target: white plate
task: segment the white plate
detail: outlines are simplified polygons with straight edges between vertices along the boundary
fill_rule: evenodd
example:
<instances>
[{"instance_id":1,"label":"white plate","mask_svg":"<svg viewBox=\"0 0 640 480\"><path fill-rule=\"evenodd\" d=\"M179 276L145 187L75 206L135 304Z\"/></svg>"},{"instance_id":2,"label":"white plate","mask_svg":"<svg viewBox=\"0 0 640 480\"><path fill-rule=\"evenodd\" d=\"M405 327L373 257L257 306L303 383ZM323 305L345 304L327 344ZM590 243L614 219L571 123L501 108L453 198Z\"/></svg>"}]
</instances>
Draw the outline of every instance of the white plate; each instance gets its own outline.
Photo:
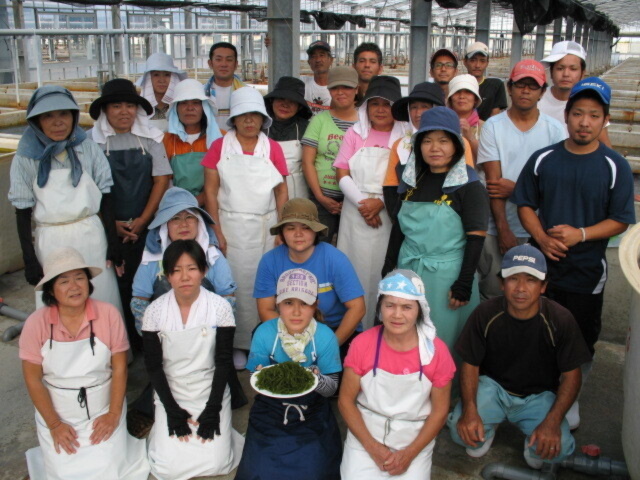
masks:
<instances>
[{"instance_id":1,"label":"white plate","mask_svg":"<svg viewBox=\"0 0 640 480\"><path fill-rule=\"evenodd\" d=\"M270 391L261 389L256 386L257 378L260 373L261 372L257 372L250 376L250 384L255 391L261 394L272 398L276 398L283 399L300 397L309 393L315 389L318 383L318 376L312 373L314 378L314 382L311 387L304 391L299 393L291 394L277 394ZM270 365L265 367L260 371L273 367L277 365Z\"/></svg>"}]
</instances>

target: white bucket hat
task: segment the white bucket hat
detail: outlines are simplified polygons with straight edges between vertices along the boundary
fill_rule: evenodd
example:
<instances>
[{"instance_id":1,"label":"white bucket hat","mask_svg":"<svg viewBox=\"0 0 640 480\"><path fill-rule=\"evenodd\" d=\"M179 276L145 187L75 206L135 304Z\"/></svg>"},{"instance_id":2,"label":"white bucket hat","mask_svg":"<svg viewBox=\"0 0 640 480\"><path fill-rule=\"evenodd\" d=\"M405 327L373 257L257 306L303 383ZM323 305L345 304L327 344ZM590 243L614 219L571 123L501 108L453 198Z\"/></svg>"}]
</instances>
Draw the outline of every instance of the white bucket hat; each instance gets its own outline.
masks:
<instances>
[{"instance_id":1,"label":"white bucket hat","mask_svg":"<svg viewBox=\"0 0 640 480\"><path fill-rule=\"evenodd\" d=\"M136 82L136 86L142 86L146 75L152 71L164 71L177 74L179 81L188 78L187 73L175 66L173 58L169 55L162 52L158 52L148 57L143 74Z\"/></svg>"},{"instance_id":2,"label":"white bucket hat","mask_svg":"<svg viewBox=\"0 0 640 480\"><path fill-rule=\"evenodd\" d=\"M230 115L226 123L229 128L234 128L233 118L246 113L255 112L262 114L264 118L264 121L262 127L263 129L271 127L272 121L271 117L268 115L262 94L252 87L242 87L232 92L230 100Z\"/></svg>"},{"instance_id":3,"label":"white bucket hat","mask_svg":"<svg viewBox=\"0 0 640 480\"><path fill-rule=\"evenodd\" d=\"M583 60L586 60L586 51L579 43L572 41L562 41L553 45L552 49L549 55L541 60L541 62L549 64L550 63L554 63L560 60L569 54L575 55Z\"/></svg>"},{"instance_id":4,"label":"white bucket hat","mask_svg":"<svg viewBox=\"0 0 640 480\"><path fill-rule=\"evenodd\" d=\"M97 267L87 265L82 255L76 249L69 247L65 247L54 250L46 257L43 264L44 276L34 289L42 292L44 284L61 274L74 270L88 268L93 278L102 272L102 269Z\"/></svg>"},{"instance_id":5,"label":"white bucket hat","mask_svg":"<svg viewBox=\"0 0 640 480\"><path fill-rule=\"evenodd\" d=\"M209 101L215 108L215 103L211 102L211 98L206 95L205 96L204 87L201 83L194 79L184 79L177 84L174 91L174 97L172 103L176 103L188 100L194 100Z\"/></svg>"},{"instance_id":6,"label":"white bucket hat","mask_svg":"<svg viewBox=\"0 0 640 480\"><path fill-rule=\"evenodd\" d=\"M476 96L478 103L476 104L476 108L481 104L482 100L479 91L479 85L476 78L469 74L463 74L455 77L450 81L449 86L449 91L447 99L447 103L448 103L453 94L461 90L469 90Z\"/></svg>"}]
</instances>

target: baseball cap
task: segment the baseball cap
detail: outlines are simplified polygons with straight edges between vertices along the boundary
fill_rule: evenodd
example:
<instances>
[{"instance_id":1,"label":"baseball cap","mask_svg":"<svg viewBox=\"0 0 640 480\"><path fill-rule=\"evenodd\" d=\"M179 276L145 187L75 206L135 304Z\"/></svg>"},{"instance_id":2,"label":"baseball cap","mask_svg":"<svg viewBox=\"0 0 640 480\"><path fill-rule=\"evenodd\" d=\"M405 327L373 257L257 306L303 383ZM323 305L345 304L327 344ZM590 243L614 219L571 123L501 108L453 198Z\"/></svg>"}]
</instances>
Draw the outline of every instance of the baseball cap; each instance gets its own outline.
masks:
<instances>
[{"instance_id":1,"label":"baseball cap","mask_svg":"<svg viewBox=\"0 0 640 480\"><path fill-rule=\"evenodd\" d=\"M549 55L541 60L541 62L548 63L553 63L560 60L569 54L575 55L583 60L586 60L586 51L579 43L572 41L562 41L554 44Z\"/></svg>"},{"instance_id":2,"label":"baseball cap","mask_svg":"<svg viewBox=\"0 0 640 480\"><path fill-rule=\"evenodd\" d=\"M276 303L278 304L285 300L293 298L299 299L308 305L312 305L316 302L318 293L318 286L317 279L314 274L307 270L298 268L287 270L280 275L277 285L277 294Z\"/></svg>"},{"instance_id":3,"label":"baseball cap","mask_svg":"<svg viewBox=\"0 0 640 480\"><path fill-rule=\"evenodd\" d=\"M532 78L542 87L546 82L546 74L544 66L539 61L528 59L518 62L513 68L509 79L515 82L527 77Z\"/></svg>"},{"instance_id":4,"label":"baseball cap","mask_svg":"<svg viewBox=\"0 0 640 480\"><path fill-rule=\"evenodd\" d=\"M503 258L501 268L501 275L504 278L520 273L527 273L543 281L545 280L547 272L547 267L546 260L541 251L529 244L524 244L512 248L506 252Z\"/></svg>"},{"instance_id":5,"label":"baseball cap","mask_svg":"<svg viewBox=\"0 0 640 480\"><path fill-rule=\"evenodd\" d=\"M453 51L446 48L442 48L438 50L431 56L430 63L431 68L433 68L433 66L435 59L439 56L448 56L454 60L454 63L457 69L458 63L458 57Z\"/></svg>"},{"instance_id":6,"label":"baseball cap","mask_svg":"<svg viewBox=\"0 0 640 480\"><path fill-rule=\"evenodd\" d=\"M338 86L344 86L352 88L357 88L358 84L358 74L354 68L347 66L338 66L329 70L327 88L331 89Z\"/></svg>"},{"instance_id":7,"label":"baseball cap","mask_svg":"<svg viewBox=\"0 0 640 480\"><path fill-rule=\"evenodd\" d=\"M571 98L583 91L591 90L597 93L601 99L606 105L610 105L611 95L611 89L609 85L601 79L597 77L589 77L582 80L575 85L573 87L570 93L570 98Z\"/></svg>"},{"instance_id":8,"label":"baseball cap","mask_svg":"<svg viewBox=\"0 0 640 480\"><path fill-rule=\"evenodd\" d=\"M469 45L466 50L465 54L465 58L469 58L476 54L476 53L480 53L489 58L489 49L487 45L481 42L476 42Z\"/></svg>"},{"instance_id":9,"label":"baseball cap","mask_svg":"<svg viewBox=\"0 0 640 480\"><path fill-rule=\"evenodd\" d=\"M310 55L312 54L314 50L318 49L322 49L330 53L331 53L331 49L330 45L326 42L321 40L318 40L311 43L307 50L307 54Z\"/></svg>"}]
</instances>

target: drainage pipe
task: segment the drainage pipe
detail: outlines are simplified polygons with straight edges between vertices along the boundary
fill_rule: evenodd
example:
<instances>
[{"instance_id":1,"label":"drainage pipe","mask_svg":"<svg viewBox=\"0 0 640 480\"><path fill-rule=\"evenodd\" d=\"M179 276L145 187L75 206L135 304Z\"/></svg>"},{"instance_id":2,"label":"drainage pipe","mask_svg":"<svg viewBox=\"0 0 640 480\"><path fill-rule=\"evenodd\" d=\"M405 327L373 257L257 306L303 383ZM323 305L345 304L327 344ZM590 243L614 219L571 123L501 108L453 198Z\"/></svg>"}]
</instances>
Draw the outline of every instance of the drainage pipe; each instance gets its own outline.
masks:
<instances>
[{"instance_id":1,"label":"drainage pipe","mask_svg":"<svg viewBox=\"0 0 640 480\"><path fill-rule=\"evenodd\" d=\"M552 472L545 472L507 465L502 463L490 463L483 468L481 472L482 478L486 480L495 479L522 480L555 480L557 476Z\"/></svg>"},{"instance_id":2,"label":"drainage pipe","mask_svg":"<svg viewBox=\"0 0 640 480\"><path fill-rule=\"evenodd\" d=\"M2 337L2 341L6 342L10 341L20 334L26 320L30 315L26 313L8 306L4 302L0 301L0 315L3 315L21 321L21 323L12 326L6 329Z\"/></svg>"}]
</instances>

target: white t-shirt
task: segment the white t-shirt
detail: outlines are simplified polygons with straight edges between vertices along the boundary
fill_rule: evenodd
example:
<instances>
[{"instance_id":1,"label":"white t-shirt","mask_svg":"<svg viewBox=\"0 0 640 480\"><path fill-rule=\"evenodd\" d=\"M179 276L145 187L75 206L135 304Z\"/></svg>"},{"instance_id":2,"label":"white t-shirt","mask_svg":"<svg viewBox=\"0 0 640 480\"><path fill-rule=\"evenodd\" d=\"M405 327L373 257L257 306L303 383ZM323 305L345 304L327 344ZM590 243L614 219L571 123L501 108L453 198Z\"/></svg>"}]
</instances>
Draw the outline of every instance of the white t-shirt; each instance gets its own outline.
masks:
<instances>
[{"instance_id":1,"label":"white t-shirt","mask_svg":"<svg viewBox=\"0 0 640 480\"><path fill-rule=\"evenodd\" d=\"M550 88L548 88L543 96L538 103L538 107L541 112L559 121L563 125L568 137L568 128L566 124L564 115L567 101L559 100L554 96ZM608 121L604 128L607 128L610 124Z\"/></svg>"},{"instance_id":2,"label":"white t-shirt","mask_svg":"<svg viewBox=\"0 0 640 480\"><path fill-rule=\"evenodd\" d=\"M325 110L329 110L331 102L331 97L327 86L318 85L315 81L313 76L300 77L305 84L305 99L312 111L313 115L315 115Z\"/></svg>"},{"instance_id":3,"label":"white t-shirt","mask_svg":"<svg viewBox=\"0 0 640 480\"><path fill-rule=\"evenodd\" d=\"M230 97L232 90L232 86L225 87L217 86L214 81L211 87L215 89L215 99L218 111L216 118L219 128L227 131L229 128L226 123L230 113Z\"/></svg>"}]
</instances>

